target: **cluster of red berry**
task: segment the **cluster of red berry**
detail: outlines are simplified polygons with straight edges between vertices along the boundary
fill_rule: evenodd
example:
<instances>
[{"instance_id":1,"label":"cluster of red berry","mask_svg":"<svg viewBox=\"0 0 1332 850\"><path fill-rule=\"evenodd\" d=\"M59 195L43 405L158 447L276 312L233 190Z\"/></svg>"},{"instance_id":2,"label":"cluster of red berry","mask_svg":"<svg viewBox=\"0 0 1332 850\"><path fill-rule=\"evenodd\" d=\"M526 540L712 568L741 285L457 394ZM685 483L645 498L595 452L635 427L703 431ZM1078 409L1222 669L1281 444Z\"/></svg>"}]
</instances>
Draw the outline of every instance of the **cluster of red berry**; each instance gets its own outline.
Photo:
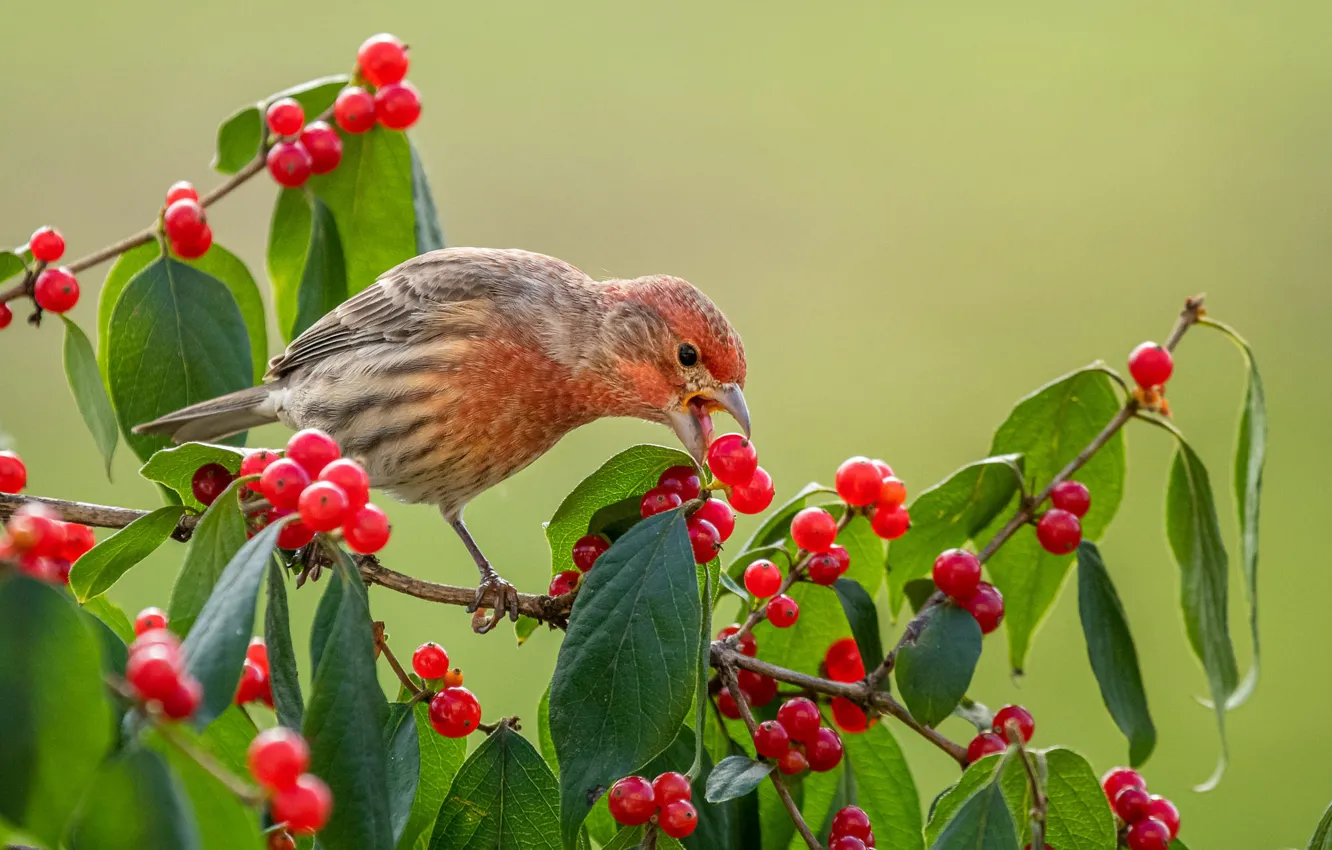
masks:
<instances>
[{"instance_id":1,"label":"cluster of red berry","mask_svg":"<svg viewBox=\"0 0 1332 850\"><path fill-rule=\"evenodd\" d=\"M79 300L80 290L76 276L66 267L50 267L41 269L33 285L33 298L41 309L55 313L63 313L73 308ZM43 226L35 231L30 238L27 247L34 260L44 265L59 261L65 252L65 242L60 232L53 227ZM6 304L0 304L0 329L7 327L12 322L12 312Z\"/></svg>"},{"instance_id":2,"label":"cluster of red berry","mask_svg":"<svg viewBox=\"0 0 1332 850\"><path fill-rule=\"evenodd\" d=\"M252 775L270 798L270 810L274 823L292 833L307 835L317 832L327 823L333 808L332 792L320 778L305 772L309 765L310 755L308 744L299 733L284 727L274 727L258 734L251 742L247 754L248 767Z\"/></svg>"},{"instance_id":3,"label":"cluster of red berry","mask_svg":"<svg viewBox=\"0 0 1332 850\"><path fill-rule=\"evenodd\" d=\"M211 229L207 222L206 214L195 187L187 181L178 181L171 186L166 194L162 219L163 231L172 251L181 258L194 259L203 256L212 245L213 237Z\"/></svg>"},{"instance_id":4,"label":"cluster of red berry","mask_svg":"<svg viewBox=\"0 0 1332 850\"><path fill-rule=\"evenodd\" d=\"M421 677L427 688L439 687L429 704L429 720L436 732L448 738L465 738L478 728L481 718L481 708L477 699L470 690L462 687L463 679L461 669L449 669L449 658L443 647L434 642L428 642L419 646L413 654L412 663L414 672Z\"/></svg>"},{"instance_id":5,"label":"cluster of red berry","mask_svg":"<svg viewBox=\"0 0 1332 850\"><path fill-rule=\"evenodd\" d=\"M693 833L697 825L697 813L691 802L692 790L688 777L676 772L665 772L651 782L640 776L628 776L616 781L607 792L607 801L611 816L620 824L631 826L646 824L655 817L658 828L672 838L681 839Z\"/></svg>"},{"instance_id":6,"label":"cluster of red berry","mask_svg":"<svg viewBox=\"0 0 1332 850\"><path fill-rule=\"evenodd\" d=\"M907 495L905 484L895 475L891 467L882 460L857 456L844 461L835 474L835 490L848 506L864 509L871 522L874 532L880 537L890 541L900 538L910 527L909 513L904 506Z\"/></svg>"},{"instance_id":7,"label":"cluster of red berry","mask_svg":"<svg viewBox=\"0 0 1332 850\"><path fill-rule=\"evenodd\" d=\"M836 767L843 757L843 746L837 731L822 725L822 716L814 702L804 697L797 697L786 701L778 708L777 719L758 724L753 740L759 756L776 760L778 769L784 774L795 775L806 769L817 772L825 772Z\"/></svg>"},{"instance_id":8,"label":"cluster of red berry","mask_svg":"<svg viewBox=\"0 0 1332 850\"><path fill-rule=\"evenodd\" d=\"M849 805L837 811L832 820L829 837L828 850L863 850L876 847L875 840L868 814L855 805Z\"/></svg>"},{"instance_id":9,"label":"cluster of red berry","mask_svg":"<svg viewBox=\"0 0 1332 850\"><path fill-rule=\"evenodd\" d=\"M822 669L829 680L845 683L859 682L866 677L866 670L858 646L853 638L847 637L833 642L826 651ZM844 732L857 733L866 731L877 719L871 720L861 707L845 697L835 696L829 701L834 723Z\"/></svg>"},{"instance_id":10,"label":"cluster of red berry","mask_svg":"<svg viewBox=\"0 0 1332 850\"><path fill-rule=\"evenodd\" d=\"M1090 508L1090 492L1086 485L1076 481L1066 480L1055 485L1050 493L1051 508L1042 513L1036 524L1036 534L1041 547L1052 554L1063 555L1073 552L1082 540L1081 519Z\"/></svg>"},{"instance_id":11,"label":"cluster of red berry","mask_svg":"<svg viewBox=\"0 0 1332 850\"><path fill-rule=\"evenodd\" d=\"M758 707L764 706L776 698L778 689L776 680L741 668L737 673L738 686L751 706ZM722 687L717 696L717 706L722 715L731 719L741 719L741 714L728 689ZM741 654L751 657L757 656L757 642L752 632L747 632L737 641L737 649ZM737 634L741 627L737 624L732 624L720 630L717 636L717 640L726 640Z\"/></svg>"},{"instance_id":12,"label":"cluster of red berry","mask_svg":"<svg viewBox=\"0 0 1332 850\"><path fill-rule=\"evenodd\" d=\"M147 705L159 707L161 714L175 720L191 717L198 708L203 696L202 685L184 670L179 639L167 629L166 617L157 609L148 609L136 618L135 626L136 638L130 645L125 677L128 684Z\"/></svg>"},{"instance_id":13,"label":"cluster of red berry","mask_svg":"<svg viewBox=\"0 0 1332 850\"><path fill-rule=\"evenodd\" d=\"M268 129L280 139L270 147L266 156L266 164L272 178L283 187L294 188L303 185L312 174L323 174L333 171L341 161L343 150L342 139L326 121L316 120L306 126L304 108L294 99L287 96L268 105L265 117Z\"/></svg>"},{"instance_id":14,"label":"cluster of red berry","mask_svg":"<svg viewBox=\"0 0 1332 850\"><path fill-rule=\"evenodd\" d=\"M234 699L236 705L242 705L256 701L261 702L271 710L274 706L272 692L270 667L266 644L263 638L254 637L249 645Z\"/></svg>"},{"instance_id":15,"label":"cluster of red berry","mask_svg":"<svg viewBox=\"0 0 1332 850\"><path fill-rule=\"evenodd\" d=\"M768 508L775 495L774 483L768 472L758 464L757 450L752 441L740 434L730 433L716 438L709 447L707 455L708 466L716 480L725 485L731 507L736 511L749 515L760 513Z\"/></svg>"},{"instance_id":16,"label":"cluster of red berry","mask_svg":"<svg viewBox=\"0 0 1332 850\"><path fill-rule=\"evenodd\" d=\"M1003 752L1012 741L1009 732L1009 724L1015 724L1024 744L1029 742L1034 732L1034 718L1025 708L1015 705L1008 705L997 711L993 719L992 731L980 733L970 743L967 750L968 763L972 763L994 753Z\"/></svg>"},{"instance_id":17,"label":"cluster of red berry","mask_svg":"<svg viewBox=\"0 0 1332 850\"><path fill-rule=\"evenodd\" d=\"M937 588L950 597L977 620L982 634L989 634L999 627L1004 615L1004 603L1002 594L994 585L980 580L981 574L981 563L975 555L963 549L955 548L942 552L934 562L932 576Z\"/></svg>"},{"instance_id":18,"label":"cluster of red berry","mask_svg":"<svg viewBox=\"0 0 1332 850\"><path fill-rule=\"evenodd\" d=\"M1180 813L1170 800L1162 796L1148 794L1146 781L1137 771L1124 767L1117 767L1106 773L1102 780L1102 787L1118 820L1123 824L1122 837L1129 850L1165 850L1178 834L1180 827Z\"/></svg>"},{"instance_id":19,"label":"cluster of red berry","mask_svg":"<svg viewBox=\"0 0 1332 850\"><path fill-rule=\"evenodd\" d=\"M13 562L22 573L49 583L67 584L72 564L96 545L93 533L89 526L61 521L54 512L39 503L28 503L19 508L0 531L0 562ZM0 493L16 494L26 486L27 469L16 453L0 451Z\"/></svg>"}]
</instances>

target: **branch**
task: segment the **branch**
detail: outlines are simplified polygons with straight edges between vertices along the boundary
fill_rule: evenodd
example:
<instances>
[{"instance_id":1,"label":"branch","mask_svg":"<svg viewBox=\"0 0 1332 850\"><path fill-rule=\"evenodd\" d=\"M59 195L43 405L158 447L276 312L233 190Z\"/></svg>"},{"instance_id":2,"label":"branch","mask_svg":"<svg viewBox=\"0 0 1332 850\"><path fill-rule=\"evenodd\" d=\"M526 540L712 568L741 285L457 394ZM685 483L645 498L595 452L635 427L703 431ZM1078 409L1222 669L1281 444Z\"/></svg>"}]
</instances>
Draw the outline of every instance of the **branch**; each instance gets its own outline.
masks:
<instances>
[{"instance_id":1,"label":"branch","mask_svg":"<svg viewBox=\"0 0 1332 850\"><path fill-rule=\"evenodd\" d=\"M372 633L377 652L383 655L406 690L416 697L421 696L423 689L417 687L405 671L390 648L385 633L385 625L383 621L372 621Z\"/></svg>"},{"instance_id":2,"label":"branch","mask_svg":"<svg viewBox=\"0 0 1332 850\"><path fill-rule=\"evenodd\" d=\"M1048 797L1042 789L1042 777L1038 777L1032 756L1027 749L1016 720L1010 720L1007 726L1008 737L1015 742L1017 753L1025 772L1033 802L1030 814L1032 836L1031 847L1045 847L1046 825L1048 810Z\"/></svg>"}]
</instances>

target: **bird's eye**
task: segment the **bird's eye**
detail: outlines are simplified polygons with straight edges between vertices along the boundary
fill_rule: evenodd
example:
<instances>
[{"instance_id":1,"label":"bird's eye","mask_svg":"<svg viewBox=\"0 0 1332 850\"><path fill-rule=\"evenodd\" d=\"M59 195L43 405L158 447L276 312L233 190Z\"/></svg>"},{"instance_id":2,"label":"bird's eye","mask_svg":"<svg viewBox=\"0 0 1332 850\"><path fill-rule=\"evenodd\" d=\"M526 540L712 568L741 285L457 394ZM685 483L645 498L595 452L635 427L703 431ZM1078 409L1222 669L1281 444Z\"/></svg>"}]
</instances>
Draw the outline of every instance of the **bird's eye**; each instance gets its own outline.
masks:
<instances>
[{"instance_id":1,"label":"bird's eye","mask_svg":"<svg viewBox=\"0 0 1332 850\"><path fill-rule=\"evenodd\" d=\"M698 362L698 351L692 344L684 343L679 346L678 353L678 359L681 365L687 367L692 367Z\"/></svg>"}]
</instances>

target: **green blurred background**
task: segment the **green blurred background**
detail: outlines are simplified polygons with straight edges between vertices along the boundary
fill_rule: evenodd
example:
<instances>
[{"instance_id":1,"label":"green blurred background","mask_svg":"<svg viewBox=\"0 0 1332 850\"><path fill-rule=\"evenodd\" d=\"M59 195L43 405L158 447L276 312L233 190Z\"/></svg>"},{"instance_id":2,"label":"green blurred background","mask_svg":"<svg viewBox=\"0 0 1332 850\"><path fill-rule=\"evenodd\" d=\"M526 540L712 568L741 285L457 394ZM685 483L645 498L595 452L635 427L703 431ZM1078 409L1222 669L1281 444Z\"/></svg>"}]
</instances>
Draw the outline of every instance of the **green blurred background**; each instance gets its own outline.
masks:
<instances>
[{"instance_id":1,"label":"green blurred background","mask_svg":"<svg viewBox=\"0 0 1332 850\"><path fill-rule=\"evenodd\" d=\"M1155 428L1130 427L1128 494L1102 548L1132 620L1161 742L1146 771L1154 789L1180 802L1186 840L1195 848L1303 847L1332 791L1330 575L1318 540L1329 470L1332 393L1328 393L1332 188L1332 5L1310 2L815 4L623 3L193 3L131 0L8 5L0 64L8 131L0 135L0 243L20 244L39 223L60 226L77 257L148 223L171 181L215 182L208 170L215 124L238 106L305 79L349 68L361 39L384 29L408 39L426 111L413 134L431 174L449 244L528 248L566 258L595 276L684 275L713 296L743 333L751 368L747 391L763 460L786 495L855 452L885 456L917 492L983 452L1012 402L1046 380L1099 357L1119 366L1134 343L1165 335L1185 295L1206 290L1213 315L1236 324L1256 346L1272 411L1262 563L1265 664L1258 694L1230 717L1231 769L1218 791L1199 796L1188 789L1210 773L1218 747L1211 715L1193 700L1206 684L1185 643L1177 607L1177 573L1164 542L1162 497L1171 441ZM0 337L0 423L25 455L33 494L150 507L156 498L123 445L109 485L63 383L58 323L34 332L18 322ZM972 693L992 706L1020 699L1038 718L1037 744L1069 743L1103 769L1126 758L1126 747L1103 708L1086 659L1071 587L1038 637L1023 681L1009 680L1002 636L991 637ZM616 448L671 436L649 424L613 420L577 431L530 469L478 499L467 518L499 569L526 591L544 588L549 562L541 526L567 490ZM530 719L557 652L558 635L542 632L518 649L509 630L476 638L465 614L377 591L373 601L401 654L426 638L443 641L491 718L514 712ZM1230 453L1242 385L1240 356L1221 335L1197 330L1183 342L1170 395L1176 419L1211 465L1231 542ZM426 579L466 583L476 577L463 549L430 508L396 506L388 564ZM209 212L217 240L246 258L260 280L273 186L262 176ZM110 591L129 611L165 602L180 550L167 547ZM956 776L945 758L903 733L924 801ZM91 330L103 267L82 275L85 298L71 316ZM308 629L314 594L296 593L297 629ZM280 445L286 434L273 427L251 442ZM1245 643L1237 579L1234 634Z\"/></svg>"}]
</instances>

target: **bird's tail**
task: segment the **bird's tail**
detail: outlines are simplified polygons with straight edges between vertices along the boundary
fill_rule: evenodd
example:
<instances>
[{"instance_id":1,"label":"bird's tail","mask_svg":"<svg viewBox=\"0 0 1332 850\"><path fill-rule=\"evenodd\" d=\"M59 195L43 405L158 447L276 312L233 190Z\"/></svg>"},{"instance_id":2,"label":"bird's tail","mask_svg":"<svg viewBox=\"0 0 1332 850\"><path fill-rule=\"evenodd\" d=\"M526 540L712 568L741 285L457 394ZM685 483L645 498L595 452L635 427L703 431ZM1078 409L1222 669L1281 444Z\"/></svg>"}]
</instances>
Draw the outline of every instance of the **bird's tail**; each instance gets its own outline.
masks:
<instances>
[{"instance_id":1,"label":"bird's tail","mask_svg":"<svg viewBox=\"0 0 1332 850\"><path fill-rule=\"evenodd\" d=\"M246 430L250 428L277 421L277 396L284 391L280 385L265 384L195 404L132 428L136 434L168 435L175 443L217 440Z\"/></svg>"}]
</instances>

